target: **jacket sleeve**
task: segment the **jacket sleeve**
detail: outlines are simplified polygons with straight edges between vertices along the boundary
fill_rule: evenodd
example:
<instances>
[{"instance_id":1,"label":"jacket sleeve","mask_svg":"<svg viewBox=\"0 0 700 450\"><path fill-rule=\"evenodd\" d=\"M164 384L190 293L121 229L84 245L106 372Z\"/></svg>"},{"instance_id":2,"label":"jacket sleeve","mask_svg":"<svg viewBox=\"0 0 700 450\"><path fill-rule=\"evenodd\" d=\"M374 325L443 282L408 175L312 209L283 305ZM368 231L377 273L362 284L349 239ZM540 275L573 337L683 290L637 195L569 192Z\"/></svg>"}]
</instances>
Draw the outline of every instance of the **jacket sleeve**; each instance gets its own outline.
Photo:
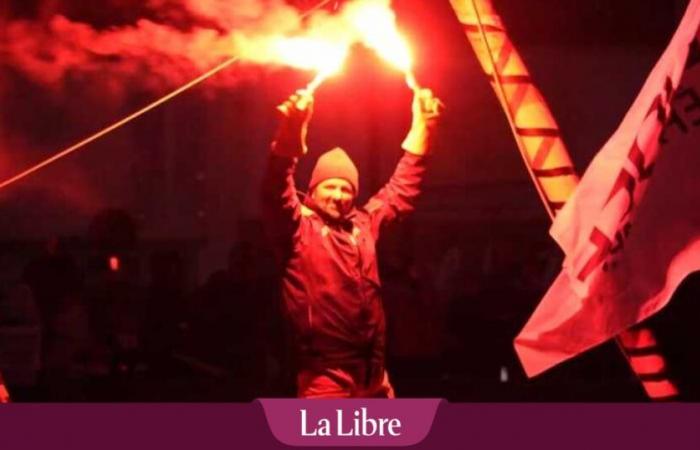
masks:
<instances>
[{"instance_id":1,"label":"jacket sleeve","mask_svg":"<svg viewBox=\"0 0 700 450\"><path fill-rule=\"evenodd\" d=\"M301 214L301 203L297 195L294 180L294 174L296 167L297 159L278 155L271 151L268 159L266 171L263 179L262 194L262 207L266 229L276 244L289 243L299 226Z\"/></svg>"},{"instance_id":2,"label":"jacket sleeve","mask_svg":"<svg viewBox=\"0 0 700 450\"><path fill-rule=\"evenodd\" d=\"M426 167L426 157L404 152L393 174L387 184L367 202L364 208L370 215L372 232L376 240L382 226L405 216L414 210L416 200L420 193Z\"/></svg>"}]
</instances>

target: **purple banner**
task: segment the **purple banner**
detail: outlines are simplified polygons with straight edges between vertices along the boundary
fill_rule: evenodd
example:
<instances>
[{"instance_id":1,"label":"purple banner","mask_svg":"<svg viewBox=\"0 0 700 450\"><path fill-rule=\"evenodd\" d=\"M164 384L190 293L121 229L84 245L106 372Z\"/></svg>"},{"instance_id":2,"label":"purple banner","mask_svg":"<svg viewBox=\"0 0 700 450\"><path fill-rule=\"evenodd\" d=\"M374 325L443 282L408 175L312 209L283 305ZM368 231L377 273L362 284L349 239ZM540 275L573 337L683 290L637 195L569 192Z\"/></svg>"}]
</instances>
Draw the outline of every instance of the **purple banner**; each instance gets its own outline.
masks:
<instances>
[{"instance_id":1,"label":"purple banner","mask_svg":"<svg viewBox=\"0 0 700 450\"><path fill-rule=\"evenodd\" d=\"M0 445L5 449L137 450L166 448L170 450L276 449L293 448L283 443L302 442L304 446L370 445L379 446L410 445L409 441L416 440L415 449L502 449L535 448L539 450L648 449L697 450L700 446L700 404L453 404L437 400L355 400L340 401L263 400L249 404L13 404L0 406ZM337 409L342 411L343 432L369 433L373 429L368 420L362 429L363 406L366 419L400 419L401 428L394 421L393 433L401 432L401 436L343 436L340 445L325 436L294 436L295 432L301 435L300 409L306 409L308 431L323 418L337 418ZM354 424L355 412L359 407L357 429ZM383 421L385 435L391 421Z\"/></svg>"},{"instance_id":2,"label":"purple banner","mask_svg":"<svg viewBox=\"0 0 700 450\"><path fill-rule=\"evenodd\" d=\"M421 442L427 435L432 425L440 399L399 399L391 401L375 399L321 400L265 399L260 401L263 406L268 423L274 436L280 441L288 445L299 446L408 446Z\"/></svg>"}]
</instances>

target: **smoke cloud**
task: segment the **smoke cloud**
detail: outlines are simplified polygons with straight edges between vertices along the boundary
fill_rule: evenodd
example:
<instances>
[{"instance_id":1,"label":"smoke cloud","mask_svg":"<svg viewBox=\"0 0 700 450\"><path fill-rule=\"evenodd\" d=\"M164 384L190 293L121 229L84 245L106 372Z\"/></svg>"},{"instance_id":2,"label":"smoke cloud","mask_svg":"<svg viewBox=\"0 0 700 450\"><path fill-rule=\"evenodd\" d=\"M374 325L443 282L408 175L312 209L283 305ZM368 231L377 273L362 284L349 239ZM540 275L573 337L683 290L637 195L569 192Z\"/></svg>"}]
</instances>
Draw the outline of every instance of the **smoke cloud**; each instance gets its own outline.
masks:
<instances>
[{"instance_id":1,"label":"smoke cloud","mask_svg":"<svg viewBox=\"0 0 700 450\"><path fill-rule=\"evenodd\" d=\"M278 68L286 64L274 53L275 43L290 36L328 39L348 45L361 39L345 17L352 5L369 4L389 6L390 0L352 0L343 11L333 14L320 10L302 18L302 11L281 0L103 0L99 2L72 0L6 0L0 11L0 179L4 179L24 169L144 104L144 99L154 98L195 78L221 62L235 56L242 62L229 67L203 83L199 94L216 93L216 98L231 99L235 90L229 88L244 80L254 80L265 70ZM0 230L36 230L34 224L54 222L38 218L88 215L105 205L125 205L132 209L147 210L151 198L161 191L156 187L143 194L135 185L142 174L153 175L153 186L160 182L161 172L149 168L160 167L154 156L155 150L173 144L152 138L162 132L156 112L148 117L155 119L147 131L122 130L100 140L101 151L84 153L22 181L19 189L0 191L0 201L5 219L0 220ZM202 127L197 133L210 133L213 141L221 139L215 127ZM190 112L182 105L171 105L170 112L181 110L183 118ZM178 125L168 122L167 129L179 131ZM192 168L201 162L192 156ZM305 7L313 6L314 2L306 0Z\"/></svg>"},{"instance_id":2,"label":"smoke cloud","mask_svg":"<svg viewBox=\"0 0 700 450\"><path fill-rule=\"evenodd\" d=\"M229 85L249 75L245 63L276 66L289 63L275 53L275 46L281 39L291 36L329 39L349 45L362 39L346 17L359 5L372 5L389 8L390 0L356 0L348 3L340 15L332 15L322 10L314 12L303 20L302 13L282 0L147 0L141 3L130 0L110 0L100 5L102 9L93 6L79 7L77 2L53 0L45 0L35 17L9 19L0 38L0 51L4 56L1 63L37 84L60 93L65 84L73 80L98 84L104 92L119 96L126 85L161 91L164 86L171 87L186 82L219 63L234 56L241 59L242 64L220 76L207 85Z\"/></svg>"},{"instance_id":3,"label":"smoke cloud","mask_svg":"<svg viewBox=\"0 0 700 450\"><path fill-rule=\"evenodd\" d=\"M70 8L53 7L54 12L34 20L22 19L9 20L0 39L0 51L4 56L1 63L36 83L60 92L65 83L73 79L102 83L108 91L119 90L124 83L150 89L159 89L185 82L227 58L246 55L236 45L255 42L263 37L298 32L302 29L299 11L280 0L248 0L231 2L227 0L149 0L140 12L144 15L131 23L101 28L98 24L72 19L62 12L71 12ZM218 83L230 84L246 74L239 67L235 74L216 78Z\"/></svg>"}]
</instances>

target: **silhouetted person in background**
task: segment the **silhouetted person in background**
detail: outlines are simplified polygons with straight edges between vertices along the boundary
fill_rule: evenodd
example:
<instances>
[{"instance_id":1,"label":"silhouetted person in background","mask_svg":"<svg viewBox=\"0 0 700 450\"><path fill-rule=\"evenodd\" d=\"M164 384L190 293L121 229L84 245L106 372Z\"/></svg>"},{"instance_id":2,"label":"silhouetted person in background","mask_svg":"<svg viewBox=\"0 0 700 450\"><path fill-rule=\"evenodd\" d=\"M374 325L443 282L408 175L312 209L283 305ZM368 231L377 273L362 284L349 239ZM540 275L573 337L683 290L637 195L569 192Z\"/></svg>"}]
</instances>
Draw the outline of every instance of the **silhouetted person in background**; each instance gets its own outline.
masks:
<instances>
[{"instance_id":1,"label":"silhouetted person in background","mask_svg":"<svg viewBox=\"0 0 700 450\"><path fill-rule=\"evenodd\" d=\"M234 245L229 253L227 268L213 273L204 285L194 293L190 312L191 330L191 341L187 350L192 356L205 365L226 373L234 385L234 391L228 393L238 400L250 400L263 394L267 390L268 372L268 356L271 350L268 346L269 334L270 306L274 299L274 286L264 271L261 255L263 250L244 240Z\"/></svg>"},{"instance_id":2,"label":"silhouetted person in background","mask_svg":"<svg viewBox=\"0 0 700 450\"><path fill-rule=\"evenodd\" d=\"M144 349L148 356L148 362L152 370L164 366L171 360L173 352L179 344L186 318L185 303L186 295L185 291L184 264L178 252L173 250L153 252L149 261L150 282L147 293L143 331Z\"/></svg>"},{"instance_id":3,"label":"silhouetted person in background","mask_svg":"<svg viewBox=\"0 0 700 450\"><path fill-rule=\"evenodd\" d=\"M39 311L41 323L41 385L48 399L53 400L65 400L79 397L80 362L84 358L88 342L87 313L81 298L83 283L82 275L73 257L65 251L61 242L56 238L52 238L47 241L44 253L28 264L23 273L23 279L30 288Z\"/></svg>"},{"instance_id":4,"label":"silhouetted person in background","mask_svg":"<svg viewBox=\"0 0 700 450\"><path fill-rule=\"evenodd\" d=\"M99 213L93 218L88 231L90 250L91 282L86 288L86 297L89 308L91 332L111 375L130 375L138 362L143 349L142 340L145 312L145 294L138 282L136 259L134 255L138 240L137 229L134 219L125 211L116 209L107 209Z\"/></svg>"}]
</instances>

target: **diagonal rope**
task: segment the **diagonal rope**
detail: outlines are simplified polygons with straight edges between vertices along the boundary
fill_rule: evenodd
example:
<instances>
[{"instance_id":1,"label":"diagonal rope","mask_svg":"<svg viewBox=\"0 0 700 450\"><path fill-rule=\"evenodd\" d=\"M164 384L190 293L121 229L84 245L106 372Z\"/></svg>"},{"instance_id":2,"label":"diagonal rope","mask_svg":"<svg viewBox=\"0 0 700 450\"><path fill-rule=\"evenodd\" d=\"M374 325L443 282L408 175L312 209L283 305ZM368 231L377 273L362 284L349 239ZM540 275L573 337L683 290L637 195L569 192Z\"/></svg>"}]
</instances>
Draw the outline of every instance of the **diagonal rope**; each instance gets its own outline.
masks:
<instances>
[{"instance_id":1,"label":"diagonal rope","mask_svg":"<svg viewBox=\"0 0 700 450\"><path fill-rule=\"evenodd\" d=\"M503 109L506 116L514 137L520 154L525 164L526 169L530 177L550 219L554 219L555 213L550 204L543 189L534 172L530 164L524 144L518 132L514 114L509 107L507 99L506 92L501 79L501 74L494 56L493 50L488 40L480 14L476 4L474 0L470 0L474 10L478 25L479 32L487 50L492 68L496 89L498 94L503 100Z\"/></svg>"},{"instance_id":2,"label":"diagonal rope","mask_svg":"<svg viewBox=\"0 0 700 450\"><path fill-rule=\"evenodd\" d=\"M239 56L233 56L194 79L133 113L59 152L48 158L9 178L0 183L0 190L75 152L90 143L121 127L184 92L201 83L212 76L230 66L239 60ZM316 5L307 10L301 15L302 19L317 10L322 8L334 0L323 0Z\"/></svg>"}]
</instances>

